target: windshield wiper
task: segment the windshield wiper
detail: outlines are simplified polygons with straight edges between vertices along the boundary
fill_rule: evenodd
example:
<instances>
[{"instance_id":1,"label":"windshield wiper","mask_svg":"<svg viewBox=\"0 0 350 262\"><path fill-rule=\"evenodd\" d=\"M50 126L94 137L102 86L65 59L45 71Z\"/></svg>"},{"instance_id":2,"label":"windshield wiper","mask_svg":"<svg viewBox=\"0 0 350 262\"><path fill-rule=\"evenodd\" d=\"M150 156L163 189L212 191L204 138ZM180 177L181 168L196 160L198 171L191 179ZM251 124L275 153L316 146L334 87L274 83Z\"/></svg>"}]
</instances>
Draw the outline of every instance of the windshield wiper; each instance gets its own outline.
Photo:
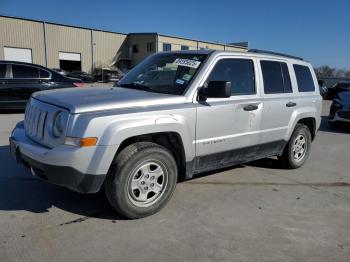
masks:
<instances>
[{"instance_id":1,"label":"windshield wiper","mask_svg":"<svg viewBox=\"0 0 350 262\"><path fill-rule=\"evenodd\" d=\"M131 88L145 90L147 91L151 89L147 86L143 85L138 82L131 82L133 83L129 83L119 84L118 87L122 87Z\"/></svg>"}]
</instances>

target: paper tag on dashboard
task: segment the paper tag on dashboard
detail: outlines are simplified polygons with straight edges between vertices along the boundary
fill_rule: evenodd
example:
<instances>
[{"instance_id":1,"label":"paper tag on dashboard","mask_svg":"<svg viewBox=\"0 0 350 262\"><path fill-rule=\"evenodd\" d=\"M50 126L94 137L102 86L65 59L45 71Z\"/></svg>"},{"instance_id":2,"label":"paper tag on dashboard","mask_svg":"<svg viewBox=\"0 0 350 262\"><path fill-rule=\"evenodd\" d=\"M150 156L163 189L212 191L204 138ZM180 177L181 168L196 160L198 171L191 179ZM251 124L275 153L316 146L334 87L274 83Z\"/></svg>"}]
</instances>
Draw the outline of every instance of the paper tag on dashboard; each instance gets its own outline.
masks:
<instances>
[{"instance_id":1,"label":"paper tag on dashboard","mask_svg":"<svg viewBox=\"0 0 350 262\"><path fill-rule=\"evenodd\" d=\"M184 59L178 58L172 63L176 65L183 66L197 69L201 63L202 62L194 60L188 59Z\"/></svg>"}]
</instances>

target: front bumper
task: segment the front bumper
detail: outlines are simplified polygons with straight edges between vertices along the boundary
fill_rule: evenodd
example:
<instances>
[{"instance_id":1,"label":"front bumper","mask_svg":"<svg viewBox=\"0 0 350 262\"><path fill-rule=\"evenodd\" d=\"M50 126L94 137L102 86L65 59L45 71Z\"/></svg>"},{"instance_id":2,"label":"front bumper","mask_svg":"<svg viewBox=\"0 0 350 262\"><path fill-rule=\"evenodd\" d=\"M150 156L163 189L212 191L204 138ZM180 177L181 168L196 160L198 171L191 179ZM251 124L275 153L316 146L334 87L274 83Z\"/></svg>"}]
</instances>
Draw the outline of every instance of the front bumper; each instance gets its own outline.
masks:
<instances>
[{"instance_id":1,"label":"front bumper","mask_svg":"<svg viewBox=\"0 0 350 262\"><path fill-rule=\"evenodd\" d=\"M19 122L14 129L10 138L9 138L11 154L18 161L31 168L33 175L54 184L66 187L72 190L83 193L92 193L96 192L101 188L115 153L115 147L109 146L100 146L81 148L64 145L58 146L52 149L43 146L33 141L25 135L23 122Z\"/></svg>"}]
</instances>

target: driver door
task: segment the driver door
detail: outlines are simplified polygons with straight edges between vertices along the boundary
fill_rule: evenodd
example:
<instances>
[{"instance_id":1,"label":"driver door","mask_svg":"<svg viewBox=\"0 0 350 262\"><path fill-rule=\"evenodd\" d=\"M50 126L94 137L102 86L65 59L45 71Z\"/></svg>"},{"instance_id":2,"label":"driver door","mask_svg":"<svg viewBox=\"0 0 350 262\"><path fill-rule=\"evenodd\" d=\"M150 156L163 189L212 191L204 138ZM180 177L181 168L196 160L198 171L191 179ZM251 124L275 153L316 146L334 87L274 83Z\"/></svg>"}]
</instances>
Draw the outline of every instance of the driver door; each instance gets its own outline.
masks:
<instances>
[{"instance_id":1,"label":"driver door","mask_svg":"<svg viewBox=\"0 0 350 262\"><path fill-rule=\"evenodd\" d=\"M209 81L227 81L231 82L231 97L227 98L209 98L204 101L198 101L197 108L197 114L196 137L195 143L196 147L196 171L201 172L239 163L243 162L254 157L258 149L259 135L262 113L262 105L258 83L255 72L257 72L256 63L253 58L239 57L223 57L216 60L203 85L205 86Z\"/></svg>"}]
</instances>

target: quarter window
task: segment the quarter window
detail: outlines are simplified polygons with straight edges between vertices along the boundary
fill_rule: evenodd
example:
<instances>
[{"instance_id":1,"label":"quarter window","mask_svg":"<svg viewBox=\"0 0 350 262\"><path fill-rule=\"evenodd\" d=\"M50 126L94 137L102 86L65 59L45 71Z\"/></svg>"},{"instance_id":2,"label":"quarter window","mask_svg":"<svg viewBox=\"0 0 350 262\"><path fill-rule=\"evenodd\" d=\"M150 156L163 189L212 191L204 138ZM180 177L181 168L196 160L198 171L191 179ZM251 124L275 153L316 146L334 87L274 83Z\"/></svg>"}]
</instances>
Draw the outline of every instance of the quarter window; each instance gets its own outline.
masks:
<instances>
[{"instance_id":1,"label":"quarter window","mask_svg":"<svg viewBox=\"0 0 350 262\"><path fill-rule=\"evenodd\" d=\"M13 78L27 78L31 79L35 78L39 78L39 69L34 67L28 66L18 65L14 65L13 63L12 68Z\"/></svg>"},{"instance_id":2,"label":"quarter window","mask_svg":"<svg viewBox=\"0 0 350 262\"><path fill-rule=\"evenodd\" d=\"M44 70L40 70L40 78L49 78L50 75L48 71Z\"/></svg>"},{"instance_id":3,"label":"quarter window","mask_svg":"<svg viewBox=\"0 0 350 262\"><path fill-rule=\"evenodd\" d=\"M7 65L5 64L0 64L0 78L5 78L6 76L6 71Z\"/></svg>"},{"instance_id":4,"label":"quarter window","mask_svg":"<svg viewBox=\"0 0 350 262\"><path fill-rule=\"evenodd\" d=\"M163 51L171 51L171 44L165 43L163 43Z\"/></svg>"},{"instance_id":5,"label":"quarter window","mask_svg":"<svg viewBox=\"0 0 350 262\"><path fill-rule=\"evenodd\" d=\"M293 65L297 81L298 87L299 92L311 92L315 91L315 87L314 83L309 67L300 65Z\"/></svg>"},{"instance_id":6,"label":"quarter window","mask_svg":"<svg viewBox=\"0 0 350 262\"><path fill-rule=\"evenodd\" d=\"M252 60L246 59L223 59L217 62L208 79L207 82L212 81L227 81L231 82L231 95L246 95L255 94L255 82L254 65Z\"/></svg>"},{"instance_id":7,"label":"quarter window","mask_svg":"<svg viewBox=\"0 0 350 262\"><path fill-rule=\"evenodd\" d=\"M264 94L286 93L291 93L292 91L291 83L287 64L282 62L268 61L260 61L263 76L264 84Z\"/></svg>"}]
</instances>

